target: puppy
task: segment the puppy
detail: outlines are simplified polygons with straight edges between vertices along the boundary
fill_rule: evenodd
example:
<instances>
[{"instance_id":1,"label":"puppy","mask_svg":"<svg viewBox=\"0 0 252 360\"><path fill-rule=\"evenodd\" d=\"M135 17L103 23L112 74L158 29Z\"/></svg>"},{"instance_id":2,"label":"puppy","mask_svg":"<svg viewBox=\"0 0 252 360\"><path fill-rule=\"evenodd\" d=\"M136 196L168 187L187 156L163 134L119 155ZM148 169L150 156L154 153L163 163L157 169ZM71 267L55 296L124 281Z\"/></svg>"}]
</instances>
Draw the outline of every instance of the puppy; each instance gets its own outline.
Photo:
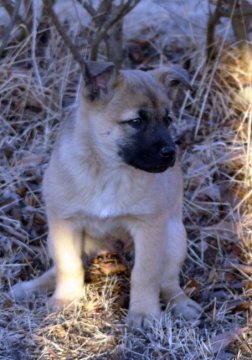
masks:
<instances>
[{"instance_id":1,"label":"puppy","mask_svg":"<svg viewBox=\"0 0 252 360\"><path fill-rule=\"evenodd\" d=\"M131 277L130 305L127 320L131 326L140 327L150 318L160 317L160 293L164 301L173 303L175 312L188 319L198 317L201 310L200 306L185 295L179 284L179 273L186 254L186 234L182 219L182 209L183 189L181 169L176 154L176 148L170 134L169 127L173 117L172 108L172 81L189 84L185 73L177 68L163 68L146 72L137 70L116 71L112 63L88 62L83 84L80 89L77 110L63 125L43 181L43 189L49 228L48 247L55 266L38 279L14 285L10 292L16 299L41 289L55 290L51 300L54 305L61 306L83 296L84 270L81 258L83 251L90 253L105 246L106 238L113 236L122 240L132 237L135 250L135 262Z\"/></svg>"}]
</instances>

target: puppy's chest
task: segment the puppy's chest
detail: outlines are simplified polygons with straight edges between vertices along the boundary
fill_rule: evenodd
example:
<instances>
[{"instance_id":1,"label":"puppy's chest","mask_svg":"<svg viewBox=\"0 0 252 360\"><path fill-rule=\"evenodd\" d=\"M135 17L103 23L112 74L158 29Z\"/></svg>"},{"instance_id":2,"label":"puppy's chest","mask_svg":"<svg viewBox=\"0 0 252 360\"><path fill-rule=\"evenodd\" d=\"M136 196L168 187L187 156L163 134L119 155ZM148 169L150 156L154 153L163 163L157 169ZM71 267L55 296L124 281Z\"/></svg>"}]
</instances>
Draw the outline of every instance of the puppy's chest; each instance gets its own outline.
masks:
<instances>
[{"instance_id":1,"label":"puppy's chest","mask_svg":"<svg viewBox=\"0 0 252 360\"><path fill-rule=\"evenodd\" d=\"M74 223L76 227L83 229L92 237L98 238L102 238L109 234L114 233L118 227L121 227L121 219L125 216L129 209L128 205L127 197L125 197L120 186L115 186L114 182L107 180L105 183L103 178L99 181L96 179L85 179L85 182L81 182L76 184L77 185L74 192L69 200L67 207L61 208L62 214L65 218L70 220Z\"/></svg>"},{"instance_id":2,"label":"puppy's chest","mask_svg":"<svg viewBox=\"0 0 252 360\"><path fill-rule=\"evenodd\" d=\"M75 221L80 228L84 229L87 234L93 238L100 239L104 239L107 237L122 235L124 237L123 233L127 233L122 222L119 218L111 218L113 217L105 218L100 218L80 213L75 216Z\"/></svg>"},{"instance_id":3,"label":"puppy's chest","mask_svg":"<svg viewBox=\"0 0 252 360\"><path fill-rule=\"evenodd\" d=\"M119 229L126 228L129 220L142 215L153 213L156 209L156 201L152 202L155 197L153 193L146 190L150 186L144 181L138 182L127 174L112 173L106 173L96 177L90 176L76 178L75 188L67 207L64 208L64 217L70 219L79 227L84 229L91 236L97 238L102 238L108 234L114 234Z\"/></svg>"},{"instance_id":4,"label":"puppy's chest","mask_svg":"<svg viewBox=\"0 0 252 360\"><path fill-rule=\"evenodd\" d=\"M81 193L75 199L73 206L75 210L83 219L90 218L94 220L104 222L104 219L125 215L128 203L127 199L122 192L122 195L117 191L111 188L106 189L99 186L89 187L85 187Z\"/></svg>"},{"instance_id":5,"label":"puppy's chest","mask_svg":"<svg viewBox=\"0 0 252 360\"><path fill-rule=\"evenodd\" d=\"M102 221L105 219L130 215L138 215L152 210L148 200L148 195L143 190L143 186L139 185L126 175L114 173L113 172L96 177L88 177L84 179L78 179L78 183L76 183L75 195L72 199L70 209L68 209L74 213L82 214L83 218L90 217L98 219Z\"/></svg>"}]
</instances>

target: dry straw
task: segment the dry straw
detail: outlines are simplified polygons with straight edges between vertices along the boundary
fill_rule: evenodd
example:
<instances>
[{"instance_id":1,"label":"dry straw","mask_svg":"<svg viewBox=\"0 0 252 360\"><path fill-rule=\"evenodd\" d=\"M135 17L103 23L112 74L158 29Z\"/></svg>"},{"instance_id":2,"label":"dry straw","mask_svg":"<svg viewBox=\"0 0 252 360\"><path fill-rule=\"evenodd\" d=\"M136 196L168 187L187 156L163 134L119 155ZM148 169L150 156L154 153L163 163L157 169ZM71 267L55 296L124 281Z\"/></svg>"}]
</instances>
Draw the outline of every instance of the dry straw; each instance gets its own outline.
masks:
<instances>
[{"instance_id":1,"label":"dry straw","mask_svg":"<svg viewBox=\"0 0 252 360\"><path fill-rule=\"evenodd\" d=\"M1 285L0 328L0 359L236 359L251 359L252 342L249 334L251 287L252 202L251 102L242 110L234 101L241 77L247 76L248 84L251 84L251 73L244 74L244 69L240 63L236 47L227 46L225 36L220 43L220 51L214 63L204 66L204 50L190 43L181 49L180 62L191 63L189 70L193 80L194 92L188 93L184 101L177 126L177 139L180 144L182 162L185 173L185 206L184 217L187 228L189 249L188 258L182 272L181 280L189 294L203 305L205 311L202 320L193 324L174 318L168 308L164 313L161 320L144 331L130 331L122 324L126 310L120 307L122 286L117 286L119 279L115 275L87 285L85 298L74 308L66 308L57 314L49 312L45 296L31 298L19 303L14 303L5 295L11 284L38 276L50 266L46 250L46 238L47 230L43 200L41 196L41 181L59 125L72 112L79 75L79 68L54 28L45 23L40 29L34 18L32 35L8 46L4 51L0 66L1 135L0 178L0 225L1 229L0 256ZM84 48L86 44L76 31L75 41ZM162 62L166 59L162 53Z\"/></svg>"}]
</instances>

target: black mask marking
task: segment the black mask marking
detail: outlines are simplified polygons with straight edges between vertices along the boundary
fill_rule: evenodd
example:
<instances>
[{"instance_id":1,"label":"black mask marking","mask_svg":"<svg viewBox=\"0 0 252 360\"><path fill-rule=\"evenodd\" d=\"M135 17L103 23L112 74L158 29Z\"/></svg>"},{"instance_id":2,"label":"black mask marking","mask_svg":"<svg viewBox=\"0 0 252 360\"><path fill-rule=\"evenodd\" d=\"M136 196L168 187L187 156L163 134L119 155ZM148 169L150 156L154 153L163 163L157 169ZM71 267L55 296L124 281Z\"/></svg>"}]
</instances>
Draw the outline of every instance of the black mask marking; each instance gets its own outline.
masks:
<instances>
[{"instance_id":1,"label":"black mask marking","mask_svg":"<svg viewBox=\"0 0 252 360\"><path fill-rule=\"evenodd\" d=\"M175 144L171 137L168 129L162 121L152 121L141 109L138 114L143 121L143 125L139 129L135 129L129 138L123 143L119 145L119 154L127 164L141 170L153 173L159 173L164 172L168 168L174 166L176 158L176 149Z\"/></svg>"}]
</instances>

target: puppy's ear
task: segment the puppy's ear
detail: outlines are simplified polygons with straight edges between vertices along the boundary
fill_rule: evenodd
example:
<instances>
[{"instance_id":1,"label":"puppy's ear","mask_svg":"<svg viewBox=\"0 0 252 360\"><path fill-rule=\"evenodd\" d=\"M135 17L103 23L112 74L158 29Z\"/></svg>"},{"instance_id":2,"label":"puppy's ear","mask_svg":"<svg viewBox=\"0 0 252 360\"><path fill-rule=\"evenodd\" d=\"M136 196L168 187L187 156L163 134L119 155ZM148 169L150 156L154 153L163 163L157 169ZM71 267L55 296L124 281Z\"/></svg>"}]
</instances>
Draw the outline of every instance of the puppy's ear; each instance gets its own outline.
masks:
<instances>
[{"instance_id":1,"label":"puppy's ear","mask_svg":"<svg viewBox=\"0 0 252 360\"><path fill-rule=\"evenodd\" d=\"M116 76L116 72L115 67L113 63L100 62L96 61L86 61L86 69L84 75L83 73L84 82L83 95L87 97L92 101L104 98L111 93L114 85Z\"/></svg>"},{"instance_id":2,"label":"puppy's ear","mask_svg":"<svg viewBox=\"0 0 252 360\"><path fill-rule=\"evenodd\" d=\"M183 90L188 90L188 89L192 90L192 87L190 83L189 75L187 71L181 67L177 65L173 65L171 66L166 66L159 69L156 69L152 71L153 76L165 87L167 94L171 101L173 109L176 113L178 109L182 103L184 98L184 94Z\"/></svg>"},{"instance_id":3,"label":"puppy's ear","mask_svg":"<svg viewBox=\"0 0 252 360\"><path fill-rule=\"evenodd\" d=\"M168 87L173 87L181 85L185 86L187 89L191 89L192 91L192 87L190 83L189 75L187 71L181 67L177 65L173 65L171 66L166 66L159 69L156 69L152 71L152 72L156 79L160 82L168 89L170 88Z\"/></svg>"}]
</instances>

